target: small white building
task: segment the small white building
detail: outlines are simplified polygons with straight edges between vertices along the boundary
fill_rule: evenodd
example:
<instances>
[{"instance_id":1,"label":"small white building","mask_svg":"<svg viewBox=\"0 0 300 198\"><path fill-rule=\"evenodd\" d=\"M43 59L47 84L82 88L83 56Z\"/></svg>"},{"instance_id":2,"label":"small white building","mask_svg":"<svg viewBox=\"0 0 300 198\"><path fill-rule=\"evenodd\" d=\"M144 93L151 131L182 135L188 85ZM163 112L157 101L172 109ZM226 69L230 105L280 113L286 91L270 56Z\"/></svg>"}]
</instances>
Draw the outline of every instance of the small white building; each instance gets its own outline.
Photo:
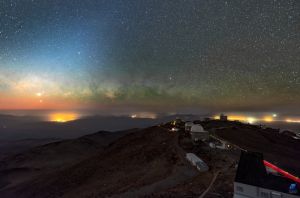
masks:
<instances>
[{"instance_id":1,"label":"small white building","mask_svg":"<svg viewBox=\"0 0 300 198\"><path fill-rule=\"evenodd\" d=\"M186 153L186 159L201 172L204 172L208 171L209 168L208 167L206 164L206 163L193 153Z\"/></svg>"},{"instance_id":2,"label":"small white building","mask_svg":"<svg viewBox=\"0 0 300 198\"><path fill-rule=\"evenodd\" d=\"M185 130L186 132L190 132L193 125L194 125L193 122L188 121L188 122L185 123Z\"/></svg>"},{"instance_id":3,"label":"small white building","mask_svg":"<svg viewBox=\"0 0 300 198\"><path fill-rule=\"evenodd\" d=\"M191 131L190 132L192 140L196 142L199 141L204 141L208 139L209 138L209 134L207 130L206 132L203 127L199 124L193 124L191 128Z\"/></svg>"},{"instance_id":4,"label":"small white building","mask_svg":"<svg viewBox=\"0 0 300 198\"><path fill-rule=\"evenodd\" d=\"M224 150L228 150L228 149L232 148L226 141L220 140L215 139L214 141L209 143L209 145L210 147L215 149L215 148Z\"/></svg>"}]
</instances>

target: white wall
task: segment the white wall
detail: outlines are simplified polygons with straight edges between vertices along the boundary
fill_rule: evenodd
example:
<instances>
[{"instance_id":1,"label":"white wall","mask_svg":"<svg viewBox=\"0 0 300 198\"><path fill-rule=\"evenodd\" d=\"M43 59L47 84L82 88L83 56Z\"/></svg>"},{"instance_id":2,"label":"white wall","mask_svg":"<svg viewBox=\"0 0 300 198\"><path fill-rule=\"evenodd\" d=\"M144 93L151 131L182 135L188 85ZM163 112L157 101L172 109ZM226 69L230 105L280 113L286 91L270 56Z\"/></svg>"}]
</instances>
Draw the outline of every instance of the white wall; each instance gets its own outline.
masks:
<instances>
[{"instance_id":1,"label":"white wall","mask_svg":"<svg viewBox=\"0 0 300 198\"><path fill-rule=\"evenodd\" d=\"M234 198L275 198L300 198L300 196L296 195L289 194L276 191L268 189L258 187L240 183L236 182L234 182ZM242 189L243 191L240 190ZM267 197L266 196L267 194Z\"/></svg>"}]
</instances>

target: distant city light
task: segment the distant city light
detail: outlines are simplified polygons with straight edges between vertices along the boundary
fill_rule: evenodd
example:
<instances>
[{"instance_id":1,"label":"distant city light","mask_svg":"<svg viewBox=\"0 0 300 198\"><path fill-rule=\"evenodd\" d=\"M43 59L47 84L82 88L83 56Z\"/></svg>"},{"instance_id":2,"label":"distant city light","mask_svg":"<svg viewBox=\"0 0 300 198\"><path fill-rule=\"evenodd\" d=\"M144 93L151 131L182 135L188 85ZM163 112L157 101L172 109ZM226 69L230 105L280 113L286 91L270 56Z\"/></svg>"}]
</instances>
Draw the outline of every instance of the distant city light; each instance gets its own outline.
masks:
<instances>
[{"instance_id":1,"label":"distant city light","mask_svg":"<svg viewBox=\"0 0 300 198\"><path fill-rule=\"evenodd\" d=\"M218 120L219 118L220 120L220 116L216 115L215 117L214 115L214 119Z\"/></svg>"},{"instance_id":2,"label":"distant city light","mask_svg":"<svg viewBox=\"0 0 300 198\"><path fill-rule=\"evenodd\" d=\"M131 118L137 118L137 116L138 115L135 114L131 115Z\"/></svg>"},{"instance_id":3,"label":"distant city light","mask_svg":"<svg viewBox=\"0 0 300 198\"><path fill-rule=\"evenodd\" d=\"M154 113L148 112L138 112L140 113L136 113L129 116L132 118L137 118L142 119L140 118L147 119L156 119L157 117L158 116Z\"/></svg>"},{"instance_id":4,"label":"distant city light","mask_svg":"<svg viewBox=\"0 0 300 198\"><path fill-rule=\"evenodd\" d=\"M274 115L273 117L267 116L263 118L263 121L267 122L271 122L275 120L273 120Z\"/></svg>"},{"instance_id":5,"label":"distant city light","mask_svg":"<svg viewBox=\"0 0 300 198\"><path fill-rule=\"evenodd\" d=\"M251 125L253 123L256 122L257 119L253 117L248 117L247 120Z\"/></svg>"},{"instance_id":6,"label":"distant city light","mask_svg":"<svg viewBox=\"0 0 300 198\"><path fill-rule=\"evenodd\" d=\"M42 92L38 92L37 94L36 92L36 96L40 97L44 94Z\"/></svg>"},{"instance_id":7,"label":"distant city light","mask_svg":"<svg viewBox=\"0 0 300 198\"><path fill-rule=\"evenodd\" d=\"M300 123L300 120L291 119L287 119L284 121L291 123Z\"/></svg>"},{"instance_id":8,"label":"distant city light","mask_svg":"<svg viewBox=\"0 0 300 198\"><path fill-rule=\"evenodd\" d=\"M54 112L56 113L51 113L49 116L49 121L56 122L65 122L72 121L78 119L79 115L77 113L67 112L57 112L59 113Z\"/></svg>"},{"instance_id":9,"label":"distant city light","mask_svg":"<svg viewBox=\"0 0 300 198\"><path fill-rule=\"evenodd\" d=\"M277 113L273 113L268 115L255 116L239 114L229 114L228 116L228 120L231 121L239 121L245 123L253 124L258 123L260 124L266 122L264 123L275 122L279 122L296 123L300 123L300 118L295 117L293 118L287 118L287 117L280 119ZM218 120L220 119L220 116L216 115L212 117L215 119Z\"/></svg>"},{"instance_id":10,"label":"distant city light","mask_svg":"<svg viewBox=\"0 0 300 198\"><path fill-rule=\"evenodd\" d=\"M249 120L248 119L248 118L244 116L238 115L229 115L228 118L228 120L232 121L236 121L236 120L244 122Z\"/></svg>"}]
</instances>

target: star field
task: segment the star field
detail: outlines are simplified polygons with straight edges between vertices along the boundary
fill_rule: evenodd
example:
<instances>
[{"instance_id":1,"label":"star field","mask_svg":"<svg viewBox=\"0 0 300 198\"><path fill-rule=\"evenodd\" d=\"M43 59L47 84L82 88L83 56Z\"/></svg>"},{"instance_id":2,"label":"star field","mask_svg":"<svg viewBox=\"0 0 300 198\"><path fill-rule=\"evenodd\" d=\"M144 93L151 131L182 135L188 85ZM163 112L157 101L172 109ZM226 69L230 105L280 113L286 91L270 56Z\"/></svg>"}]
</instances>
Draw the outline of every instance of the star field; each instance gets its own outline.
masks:
<instances>
[{"instance_id":1,"label":"star field","mask_svg":"<svg viewBox=\"0 0 300 198\"><path fill-rule=\"evenodd\" d=\"M175 0L134 1L102 0L3 0L0 4L0 98L0 108L66 108L107 108L114 107L140 109L150 109L156 111L178 111L187 108L222 110L242 110L282 108L286 107L299 109L300 103L300 2L289 0L260 1L250 0L229 1Z\"/></svg>"}]
</instances>

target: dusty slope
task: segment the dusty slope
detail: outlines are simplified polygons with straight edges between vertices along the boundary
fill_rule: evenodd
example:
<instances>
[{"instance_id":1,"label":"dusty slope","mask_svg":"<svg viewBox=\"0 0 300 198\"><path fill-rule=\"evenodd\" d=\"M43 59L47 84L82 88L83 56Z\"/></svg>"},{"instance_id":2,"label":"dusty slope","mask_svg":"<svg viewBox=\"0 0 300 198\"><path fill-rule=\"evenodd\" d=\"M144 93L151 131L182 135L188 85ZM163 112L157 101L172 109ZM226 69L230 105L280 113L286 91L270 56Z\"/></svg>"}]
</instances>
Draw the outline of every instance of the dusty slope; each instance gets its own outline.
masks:
<instances>
[{"instance_id":1,"label":"dusty slope","mask_svg":"<svg viewBox=\"0 0 300 198\"><path fill-rule=\"evenodd\" d=\"M0 140L0 161L9 156L14 155L19 153L24 152L32 148L54 142L60 141L60 139L56 138L51 138L47 139L32 139L14 140Z\"/></svg>"},{"instance_id":2,"label":"dusty slope","mask_svg":"<svg viewBox=\"0 0 300 198\"><path fill-rule=\"evenodd\" d=\"M177 134L171 133L165 129L158 127L151 127L151 128L128 134L114 142L106 148L95 151L94 155L84 159L78 159L69 166L64 166L59 169L29 180L20 183L14 186L0 190L0 197L77 197L97 197L110 196L123 197L142 196L173 187L182 182L198 174L184 159L184 153L179 147L177 143ZM40 163L34 163L34 168L39 168ZM42 161L47 160L42 157ZM52 163L50 158L49 163Z\"/></svg>"},{"instance_id":3,"label":"dusty slope","mask_svg":"<svg viewBox=\"0 0 300 198\"><path fill-rule=\"evenodd\" d=\"M25 181L30 180L45 174L62 169L77 163L80 161L89 157L104 149L107 145L126 134L136 130L128 130L126 131L112 133L103 131L72 140L65 140L47 144L33 148L26 152L8 157L0 161L0 190L17 185Z\"/></svg>"}]
</instances>

